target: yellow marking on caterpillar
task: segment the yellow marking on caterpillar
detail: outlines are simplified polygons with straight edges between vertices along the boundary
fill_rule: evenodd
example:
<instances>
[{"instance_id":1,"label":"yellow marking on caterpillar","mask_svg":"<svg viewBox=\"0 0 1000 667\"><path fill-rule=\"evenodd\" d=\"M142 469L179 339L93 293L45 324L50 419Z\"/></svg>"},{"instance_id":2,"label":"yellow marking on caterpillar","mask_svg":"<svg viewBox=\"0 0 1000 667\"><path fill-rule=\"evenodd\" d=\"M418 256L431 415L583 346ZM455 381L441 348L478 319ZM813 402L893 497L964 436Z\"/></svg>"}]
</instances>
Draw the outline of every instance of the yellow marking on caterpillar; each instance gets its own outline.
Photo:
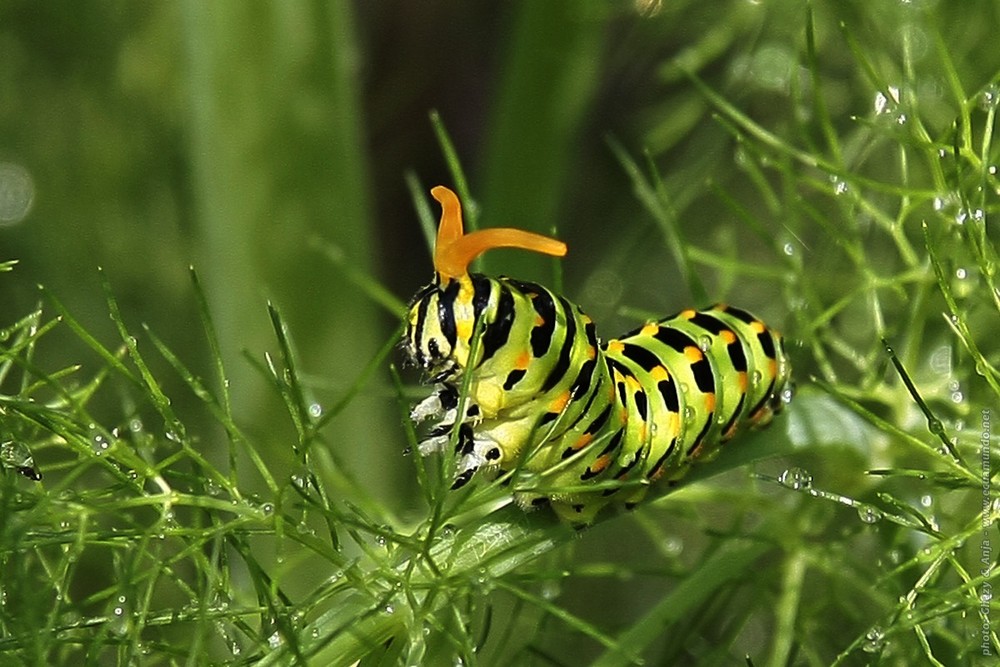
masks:
<instances>
[{"instance_id":1,"label":"yellow marking on caterpillar","mask_svg":"<svg viewBox=\"0 0 1000 667\"><path fill-rule=\"evenodd\" d=\"M588 445L593 439L593 435L588 433L583 433L578 439L571 447L572 450L578 451L582 449Z\"/></svg>"},{"instance_id":2,"label":"yellow marking on caterpillar","mask_svg":"<svg viewBox=\"0 0 1000 667\"><path fill-rule=\"evenodd\" d=\"M651 322L644 325L640 331L641 334L643 335L652 337L658 332L659 328L658 324L654 322Z\"/></svg>"},{"instance_id":3,"label":"yellow marking on caterpillar","mask_svg":"<svg viewBox=\"0 0 1000 667\"><path fill-rule=\"evenodd\" d=\"M669 379L669 374L667 370L664 366L660 365L653 368L650 375L653 380L658 383Z\"/></svg>"},{"instance_id":4,"label":"yellow marking on caterpillar","mask_svg":"<svg viewBox=\"0 0 1000 667\"><path fill-rule=\"evenodd\" d=\"M526 370L529 366L531 362L532 358L531 353L526 350L521 352L516 359L514 363L514 369L519 370Z\"/></svg>"},{"instance_id":5,"label":"yellow marking on caterpillar","mask_svg":"<svg viewBox=\"0 0 1000 667\"><path fill-rule=\"evenodd\" d=\"M720 331L720 336L727 345L734 343L737 339L734 331L727 329Z\"/></svg>"},{"instance_id":6,"label":"yellow marking on caterpillar","mask_svg":"<svg viewBox=\"0 0 1000 667\"><path fill-rule=\"evenodd\" d=\"M700 361L705 357L699 348L694 346L689 346L684 349L684 355L691 363L695 363Z\"/></svg>"},{"instance_id":7,"label":"yellow marking on caterpillar","mask_svg":"<svg viewBox=\"0 0 1000 667\"><path fill-rule=\"evenodd\" d=\"M620 354L623 352L624 346L621 341L616 339L608 341L606 349L609 353L614 354Z\"/></svg>"},{"instance_id":8,"label":"yellow marking on caterpillar","mask_svg":"<svg viewBox=\"0 0 1000 667\"><path fill-rule=\"evenodd\" d=\"M705 396L705 407L708 412L714 412L716 408L716 393L706 393Z\"/></svg>"}]
</instances>

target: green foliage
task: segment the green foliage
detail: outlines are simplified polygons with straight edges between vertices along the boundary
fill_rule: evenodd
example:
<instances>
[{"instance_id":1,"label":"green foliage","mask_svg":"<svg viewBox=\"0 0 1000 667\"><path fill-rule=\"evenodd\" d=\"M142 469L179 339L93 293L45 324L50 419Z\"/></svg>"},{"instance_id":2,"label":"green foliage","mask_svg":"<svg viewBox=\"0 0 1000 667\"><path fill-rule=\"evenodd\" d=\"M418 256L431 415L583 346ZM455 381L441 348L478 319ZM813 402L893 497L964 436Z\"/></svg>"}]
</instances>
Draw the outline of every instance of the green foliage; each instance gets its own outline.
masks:
<instances>
[{"instance_id":1,"label":"green foliage","mask_svg":"<svg viewBox=\"0 0 1000 667\"><path fill-rule=\"evenodd\" d=\"M169 4L116 15L94 3L70 40L58 12L12 2L0 8L0 135L0 160L28 164L38 195L27 221L0 228L6 260L0 267L0 645L2 664L690 664L821 665L991 664L999 652L997 586L1000 367L997 232L1000 151L995 136L1000 80L994 3L695 3L509 3L501 10L446 3L411 16L406 3L371 3L352 18L347 3ZM604 338L675 309L725 299L780 327L788 341L799 392L773 427L734 442L676 489L656 488L634 513L607 516L581 535L544 512L513 507L501 479L450 492L450 457L420 458L406 412L422 391L410 369L396 370L401 302L431 270L425 254L408 252L419 269L379 258L434 224L425 186L442 163L480 225L558 230L572 250L551 281L536 258L497 253L484 269L560 285L594 317ZM482 76L451 60L426 74L418 66L440 50L435 40L379 45L377 29L418 20L463 54L492 39L490 101L474 139L448 91ZM405 191L374 201L381 168L399 184L411 163L384 159L364 132L390 125L393 146L420 132L443 156L407 172L411 200L389 234L383 214ZM358 64L390 57L399 73L360 83ZM71 119L44 113L54 99L73 111ZM415 90L438 90L428 103L410 103Z\"/></svg>"}]
</instances>

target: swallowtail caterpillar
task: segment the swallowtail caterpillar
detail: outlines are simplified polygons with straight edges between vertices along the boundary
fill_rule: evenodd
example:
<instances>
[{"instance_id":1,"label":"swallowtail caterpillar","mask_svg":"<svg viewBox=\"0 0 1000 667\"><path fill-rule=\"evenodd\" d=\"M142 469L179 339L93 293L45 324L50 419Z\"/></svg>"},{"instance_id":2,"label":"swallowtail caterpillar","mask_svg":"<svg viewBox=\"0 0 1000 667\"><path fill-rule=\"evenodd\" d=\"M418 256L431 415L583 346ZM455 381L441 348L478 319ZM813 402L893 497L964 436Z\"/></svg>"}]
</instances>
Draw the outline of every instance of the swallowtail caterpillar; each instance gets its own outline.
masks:
<instances>
[{"instance_id":1,"label":"swallowtail caterpillar","mask_svg":"<svg viewBox=\"0 0 1000 667\"><path fill-rule=\"evenodd\" d=\"M712 458L720 446L745 429L765 427L790 398L790 365L779 334L745 311L720 304L701 310L690 309L647 324L619 338L601 343L591 319L574 303L542 286L505 277L495 278L467 271L472 260L492 248L511 247L557 256L567 253L563 242L523 230L500 228L464 233L459 198L449 189L439 185L430 192L443 208L434 253L435 279L413 296L402 346L436 388L412 409L413 421L436 420L418 447L423 455L444 450L457 427L457 468L453 489L466 485L480 468L531 473L537 483L529 488L515 484L514 497L523 508L548 502L560 517L575 524L588 524L610 502L630 507L641 500L651 482L679 480L693 462ZM470 373L463 414L458 414L460 388Z\"/></svg>"}]
</instances>

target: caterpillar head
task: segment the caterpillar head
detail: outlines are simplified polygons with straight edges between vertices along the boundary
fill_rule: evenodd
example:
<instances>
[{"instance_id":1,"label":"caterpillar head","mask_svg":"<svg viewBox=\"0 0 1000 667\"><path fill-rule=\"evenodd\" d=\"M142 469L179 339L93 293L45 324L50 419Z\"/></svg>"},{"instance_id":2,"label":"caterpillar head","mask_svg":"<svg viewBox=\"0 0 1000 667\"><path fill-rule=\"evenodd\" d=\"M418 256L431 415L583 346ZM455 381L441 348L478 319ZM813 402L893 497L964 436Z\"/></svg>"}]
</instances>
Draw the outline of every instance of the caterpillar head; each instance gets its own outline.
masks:
<instances>
[{"instance_id":1,"label":"caterpillar head","mask_svg":"<svg viewBox=\"0 0 1000 667\"><path fill-rule=\"evenodd\" d=\"M456 194L445 186L436 186L430 193L443 206L434 252L435 278L417 293L411 302L404 341L407 354L437 382L455 378L467 364L477 310L489 304L476 303L477 295L480 300L489 298L489 290L477 292L475 282L487 279L469 274L468 267L476 257L493 248L518 248L555 256L565 256L566 245L555 239L518 229L496 228L464 234L460 203Z\"/></svg>"}]
</instances>

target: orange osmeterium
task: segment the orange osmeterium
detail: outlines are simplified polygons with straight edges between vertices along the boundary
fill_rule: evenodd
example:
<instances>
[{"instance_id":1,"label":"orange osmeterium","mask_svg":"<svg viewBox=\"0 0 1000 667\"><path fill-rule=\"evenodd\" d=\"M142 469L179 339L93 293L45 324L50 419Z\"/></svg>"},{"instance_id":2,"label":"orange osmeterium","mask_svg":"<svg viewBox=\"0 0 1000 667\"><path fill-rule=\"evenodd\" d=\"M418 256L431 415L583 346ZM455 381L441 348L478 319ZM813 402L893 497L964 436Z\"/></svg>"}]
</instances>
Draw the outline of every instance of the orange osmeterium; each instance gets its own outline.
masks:
<instances>
[{"instance_id":1,"label":"orange osmeterium","mask_svg":"<svg viewBox=\"0 0 1000 667\"><path fill-rule=\"evenodd\" d=\"M539 234L512 228L495 228L476 231L469 234L464 233L460 202L456 194L446 186L436 186L431 191L432 196L442 205L442 211L434 255L434 265L443 285L453 279L458 279L468 274L468 266L478 255L495 248L517 248L560 257L565 256L567 249L565 243Z\"/></svg>"}]
</instances>

